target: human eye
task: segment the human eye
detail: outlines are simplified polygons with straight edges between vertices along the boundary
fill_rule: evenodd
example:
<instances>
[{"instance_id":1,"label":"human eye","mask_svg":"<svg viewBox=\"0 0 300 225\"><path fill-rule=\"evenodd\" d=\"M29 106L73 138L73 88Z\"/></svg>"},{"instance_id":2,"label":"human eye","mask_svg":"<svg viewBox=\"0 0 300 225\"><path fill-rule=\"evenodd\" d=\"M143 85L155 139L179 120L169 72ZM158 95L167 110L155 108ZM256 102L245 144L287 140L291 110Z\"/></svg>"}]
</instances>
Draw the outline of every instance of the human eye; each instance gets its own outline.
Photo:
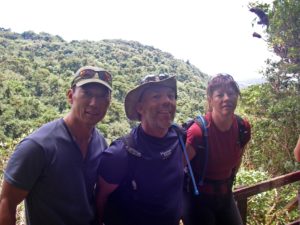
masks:
<instances>
[{"instance_id":1,"label":"human eye","mask_svg":"<svg viewBox=\"0 0 300 225\"><path fill-rule=\"evenodd\" d=\"M170 100L175 100L176 98L176 97L175 93L170 93L169 92L168 97Z\"/></svg>"},{"instance_id":2,"label":"human eye","mask_svg":"<svg viewBox=\"0 0 300 225\"><path fill-rule=\"evenodd\" d=\"M105 100L109 99L109 94L104 93L96 96L98 98L96 99Z\"/></svg>"},{"instance_id":3,"label":"human eye","mask_svg":"<svg viewBox=\"0 0 300 225\"><path fill-rule=\"evenodd\" d=\"M227 90L229 91L226 91L227 96L230 97L235 97L237 95L235 91L231 89Z\"/></svg>"},{"instance_id":4,"label":"human eye","mask_svg":"<svg viewBox=\"0 0 300 225\"><path fill-rule=\"evenodd\" d=\"M158 99L162 96L161 95L157 93L154 93L152 96L152 98L157 100Z\"/></svg>"},{"instance_id":5,"label":"human eye","mask_svg":"<svg viewBox=\"0 0 300 225\"><path fill-rule=\"evenodd\" d=\"M224 95L224 93L218 92L218 94L217 92L215 96L219 98L222 98Z\"/></svg>"},{"instance_id":6,"label":"human eye","mask_svg":"<svg viewBox=\"0 0 300 225\"><path fill-rule=\"evenodd\" d=\"M229 92L228 90L228 94L227 92L228 96L233 97L237 96L237 93L235 91L231 90Z\"/></svg>"},{"instance_id":7,"label":"human eye","mask_svg":"<svg viewBox=\"0 0 300 225\"><path fill-rule=\"evenodd\" d=\"M83 92L83 96L87 98L92 98L93 96L91 92L87 90L84 90Z\"/></svg>"}]
</instances>

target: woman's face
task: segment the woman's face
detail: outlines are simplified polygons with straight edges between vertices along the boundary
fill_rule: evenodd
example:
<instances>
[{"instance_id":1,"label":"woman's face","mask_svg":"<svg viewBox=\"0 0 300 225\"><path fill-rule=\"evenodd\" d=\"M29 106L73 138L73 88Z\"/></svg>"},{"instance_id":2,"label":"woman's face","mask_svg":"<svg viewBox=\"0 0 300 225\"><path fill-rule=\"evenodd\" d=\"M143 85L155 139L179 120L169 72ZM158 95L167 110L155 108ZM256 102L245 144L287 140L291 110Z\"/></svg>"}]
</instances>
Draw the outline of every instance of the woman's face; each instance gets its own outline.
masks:
<instances>
[{"instance_id":1,"label":"woman's face","mask_svg":"<svg viewBox=\"0 0 300 225\"><path fill-rule=\"evenodd\" d=\"M238 93L231 87L222 87L220 88L215 90L212 94L208 99L209 107L212 112L217 113L220 115L226 116L234 114L235 109L237 105L238 97Z\"/></svg>"}]
</instances>

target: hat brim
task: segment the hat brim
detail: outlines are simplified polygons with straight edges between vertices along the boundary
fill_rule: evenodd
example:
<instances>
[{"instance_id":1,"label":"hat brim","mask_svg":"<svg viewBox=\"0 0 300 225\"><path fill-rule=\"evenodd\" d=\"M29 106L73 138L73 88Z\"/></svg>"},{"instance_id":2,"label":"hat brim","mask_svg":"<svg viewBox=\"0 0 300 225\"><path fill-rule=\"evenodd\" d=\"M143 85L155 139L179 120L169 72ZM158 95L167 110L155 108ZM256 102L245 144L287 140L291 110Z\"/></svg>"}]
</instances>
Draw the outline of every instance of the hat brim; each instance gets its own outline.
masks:
<instances>
[{"instance_id":1,"label":"hat brim","mask_svg":"<svg viewBox=\"0 0 300 225\"><path fill-rule=\"evenodd\" d=\"M84 79L82 80L77 82L76 85L76 86L80 86L90 83L97 83L101 84L106 87L110 90L112 91L112 88L105 82L99 79Z\"/></svg>"},{"instance_id":2,"label":"hat brim","mask_svg":"<svg viewBox=\"0 0 300 225\"><path fill-rule=\"evenodd\" d=\"M106 87L110 90L112 91L112 89L111 85L106 82L101 80L102 79L94 78L89 78L85 79L81 79L73 85L80 86L90 83L97 83L101 84ZM93 66L84 66L77 70L77 72L75 73L75 77L72 82L72 85L77 76L78 77L79 77L81 72L85 70L92 70L98 72L104 71L108 73L107 71L102 68Z\"/></svg>"},{"instance_id":3,"label":"hat brim","mask_svg":"<svg viewBox=\"0 0 300 225\"><path fill-rule=\"evenodd\" d=\"M159 81L151 81L138 86L127 93L126 97L125 98L125 110L127 118L131 120L140 120L138 112L136 110L136 106L145 90L151 87L160 86L170 87L170 88L174 89L175 93L177 93L177 88L175 75L166 79Z\"/></svg>"}]
</instances>

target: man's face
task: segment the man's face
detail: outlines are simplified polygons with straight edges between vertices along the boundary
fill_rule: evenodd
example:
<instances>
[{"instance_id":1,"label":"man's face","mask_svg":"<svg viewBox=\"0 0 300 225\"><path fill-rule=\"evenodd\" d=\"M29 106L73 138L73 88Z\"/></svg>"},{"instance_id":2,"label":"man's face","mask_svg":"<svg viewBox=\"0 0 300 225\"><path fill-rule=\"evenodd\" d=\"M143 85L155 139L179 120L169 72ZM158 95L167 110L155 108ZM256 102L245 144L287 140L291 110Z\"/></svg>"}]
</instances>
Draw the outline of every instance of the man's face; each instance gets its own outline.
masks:
<instances>
[{"instance_id":1,"label":"man's face","mask_svg":"<svg viewBox=\"0 0 300 225\"><path fill-rule=\"evenodd\" d=\"M160 86L156 86L158 87L153 87L148 89L144 92L141 100L137 106L137 111L141 117L141 122L144 128L150 129L155 131L156 130L165 130L169 128L173 121L175 116L176 108L176 95L174 90L168 87Z\"/></svg>"},{"instance_id":2,"label":"man's face","mask_svg":"<svg viewBox=\"0 0 300 225\"><path fill-rule=\"evenodd\" d=\"M106 87L102 86L104 85L94 83L90 83L76 88L75 90L69 90L68 94L68 98L71 105L71 114L79 123L83 123L90 126L94 126L100 121L104 118L108 109L111 99L111 94Z\"/></svg>"},{"instance_id":3,"label":"man's face","mask_svg":"<svg viewBox=\"0 0 300 225\"><path fill-rule=\"evenodd\" d=\"M237 105L238 95L234 89L230 87L224 87L222 88L216 89L212 94L212 95L209 99L209 103L210 107L212 110L214 112L224 116L233 114Z\"/></svg>"}]
</instances>

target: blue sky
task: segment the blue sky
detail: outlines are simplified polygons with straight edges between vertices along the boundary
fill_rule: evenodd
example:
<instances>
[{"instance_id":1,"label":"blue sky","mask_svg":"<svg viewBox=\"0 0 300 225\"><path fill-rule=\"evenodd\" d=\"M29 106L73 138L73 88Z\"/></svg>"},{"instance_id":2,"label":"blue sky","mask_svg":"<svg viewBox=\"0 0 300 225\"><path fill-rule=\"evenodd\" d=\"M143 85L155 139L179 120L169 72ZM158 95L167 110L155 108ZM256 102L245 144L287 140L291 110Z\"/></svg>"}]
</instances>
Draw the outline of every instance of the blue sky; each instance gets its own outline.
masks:
<instances>
[{"instance_id":1,"label":"blue sky","mask_svg":"<svg viewBox=\"0 0 300 225\"><path fill-rule=\"evenodd\" d=\"M134 40L170 53L179 59L188 60L202 71L211 75L219 72L230 73L239 81L261 77L259 72L264 66L264 61L271 55L264 40L251 37L254 31L262 32L263 28L257 25L252 26L252 21L257 17L249 11L247 5L249 1L239 0L161 0L75 0L71 1L63 0L1 0L0 27L9 28L13 31L20 32L31 30L38 33L44 32L60 36L67 41L84 39L98 41L104 39L113 39Z\"/></svg>"}]
</instances>

